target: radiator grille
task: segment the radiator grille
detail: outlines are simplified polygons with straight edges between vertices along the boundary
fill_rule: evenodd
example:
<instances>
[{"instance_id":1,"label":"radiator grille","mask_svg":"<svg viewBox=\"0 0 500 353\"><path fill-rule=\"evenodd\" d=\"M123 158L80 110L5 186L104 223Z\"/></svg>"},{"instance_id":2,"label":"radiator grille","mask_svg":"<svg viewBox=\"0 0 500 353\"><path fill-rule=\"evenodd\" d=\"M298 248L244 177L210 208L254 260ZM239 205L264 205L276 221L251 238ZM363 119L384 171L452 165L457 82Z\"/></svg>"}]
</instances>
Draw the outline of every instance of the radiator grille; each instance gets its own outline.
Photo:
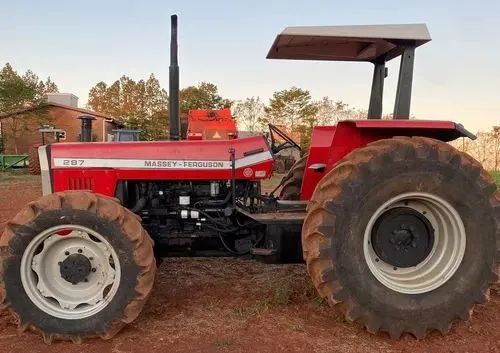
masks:
<instances>
[{"instance_id":1,"label":"radiator grille","mask_svg":"<svg viewBox=\"0 0 500 353\"><path fill-rule=\"evenodd\" d=\"M94 190L94 179L89 177L74 177L72 178L68 178L68 189L71 190Z\"/></svg>"}]
</instances>

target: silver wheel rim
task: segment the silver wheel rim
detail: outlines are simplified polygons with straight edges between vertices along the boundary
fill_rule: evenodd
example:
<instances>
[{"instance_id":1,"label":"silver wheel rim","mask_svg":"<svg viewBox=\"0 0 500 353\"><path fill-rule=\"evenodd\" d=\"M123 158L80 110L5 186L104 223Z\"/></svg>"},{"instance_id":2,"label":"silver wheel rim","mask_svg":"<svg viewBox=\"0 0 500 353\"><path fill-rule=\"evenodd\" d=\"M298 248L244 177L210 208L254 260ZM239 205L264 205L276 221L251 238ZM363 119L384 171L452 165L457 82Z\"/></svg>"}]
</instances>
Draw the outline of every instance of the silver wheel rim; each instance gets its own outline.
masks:
<instances>
[{"instance_id":1,"label":"silver wheel rim","mask_svg":"<svg viewBox=\"0 0 500 353\"><path fill-rule=\"evenodd\" d=\"M119 259L116 253L108 241L100 234L86 227L73 225L60 225L46 230L34 237L25 250L21 260L20 274L23 287L30 300L41 310L54 317L65 319L80 319L92 316L104 309L111 301L118 290L121 274ZM62 277L60 266L70 254L80 254L86 257L91 265L91 270L84 281L73 284Z\"/></svg>"},{"instance_id":2,"label":"silver wheel rim","mask_svg":"<svg viewBox=\"0 0 500 353\"><path fill-rule=\"evenodd\" d=\"M389 200L379 207L371 217L365 230L363 247L365 260L370 270L377 280L385 286L397 292L408 294L418 294L432 291L447 282L457 270L463 258L466 245L466 235L464 226L461 218L457 211L445 200L435 195L419 192L401 194ZM426 258L415 266L402 268L398 268L383 261L378 257L371 243L371 236L374 225L377 220L385 211L396 207L405 207L414 209L425 216L434 229L434 243L430 252Z\"/></svg>"}]
</instances>

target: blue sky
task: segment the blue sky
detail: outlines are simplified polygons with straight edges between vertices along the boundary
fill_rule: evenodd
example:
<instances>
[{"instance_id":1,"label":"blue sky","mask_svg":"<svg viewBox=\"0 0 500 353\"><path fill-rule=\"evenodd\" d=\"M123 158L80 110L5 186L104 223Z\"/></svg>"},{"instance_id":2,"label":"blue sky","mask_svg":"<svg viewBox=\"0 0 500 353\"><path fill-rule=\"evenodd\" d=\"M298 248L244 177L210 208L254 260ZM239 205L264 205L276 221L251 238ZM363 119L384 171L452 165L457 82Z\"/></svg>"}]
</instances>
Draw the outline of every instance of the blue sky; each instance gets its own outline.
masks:
<instances>
[{"instance_id":1,"label":"blue sky","mask_svg":"<svg viewBox=\"0 0 500 353\"><path fill-rule=\"evenodd\" d=\"M266 60L265 56L276 35L286 26L303 25L380 24L389 23L426 23L434 40L418 49L416 55L412 113L419 118L449 119L464 123L470 130L487 129L500 122L500 1L425 1L380 0L376 1L325 1L321 0L299 1L290 0L268 1L186 1L50 0L44 1L0 0L0 65L9 62L21 72L29 68L42 77L51 76L62 92L71 92L80 97L80 105L85 104L89 88L101 80L110 83L125 74L135 79L145 78L152 72L159 78L163 87L168 87L169 16L176 12L179 16L181 87L205 81L216 82L222 95L235 99L258 95L266 102L273 91L296 86L308 89L316 100L326 95L346 102L355 107L367 108L372 68L370 64L354 63L279 61ZM398 62L394 61L389 66L384 112L392 112L397 76Z\"/></svg>"}]
</instances>

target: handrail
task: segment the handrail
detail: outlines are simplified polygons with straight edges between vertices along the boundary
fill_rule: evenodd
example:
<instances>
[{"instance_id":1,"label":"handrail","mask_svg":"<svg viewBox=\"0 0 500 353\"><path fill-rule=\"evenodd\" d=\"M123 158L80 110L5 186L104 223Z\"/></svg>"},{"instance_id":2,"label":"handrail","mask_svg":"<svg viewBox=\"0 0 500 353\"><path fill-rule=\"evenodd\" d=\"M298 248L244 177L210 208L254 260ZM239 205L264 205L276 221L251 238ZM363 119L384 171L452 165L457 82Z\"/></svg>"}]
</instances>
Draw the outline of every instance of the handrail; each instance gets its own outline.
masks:
<instances>
[{"instance_id":1,"label":"handrail","mask_svg":"<svg viewBox=\"0 0 500 353\"><path fill-rule=\"evenodd\" d=\"M10 155L0 154L0 167L3 171L4 170L17 166L24 167L26 167L26 162L28 159L28 155L24 154L20 155ZM20 162L23 162L22 166L18 164L22 163Z\"/></svg>"}]
</instances>

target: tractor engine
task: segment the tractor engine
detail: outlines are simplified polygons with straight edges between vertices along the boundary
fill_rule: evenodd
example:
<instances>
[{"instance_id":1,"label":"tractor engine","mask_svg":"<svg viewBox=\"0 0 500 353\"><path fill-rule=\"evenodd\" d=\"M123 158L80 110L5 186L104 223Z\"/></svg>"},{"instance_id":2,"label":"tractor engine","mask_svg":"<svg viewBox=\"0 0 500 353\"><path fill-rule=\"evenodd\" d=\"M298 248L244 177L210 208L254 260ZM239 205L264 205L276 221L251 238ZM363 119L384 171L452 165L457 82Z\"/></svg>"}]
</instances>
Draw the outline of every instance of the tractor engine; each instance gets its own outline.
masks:
<instances>
[{"instance_id":1,"label":"tractor engine","mask_svg":"<svg viewBox=\"0 0 500 353\"><path fill-rule=\"evenodd\" d=\"M164 255L220 255L248 253L252 244L257 240L257 229L250 227L251 221L235 213L235 206L251 209L257 206L256 201L260 194L260 182L236 180L234 193L236 198L233 204L233 193L231 180L215 180L213 181L124 181L119 183L117 189L117 196L127 208L141 217L143 226L154 239L157 253Z\"/></svg>"}]
</instances>

